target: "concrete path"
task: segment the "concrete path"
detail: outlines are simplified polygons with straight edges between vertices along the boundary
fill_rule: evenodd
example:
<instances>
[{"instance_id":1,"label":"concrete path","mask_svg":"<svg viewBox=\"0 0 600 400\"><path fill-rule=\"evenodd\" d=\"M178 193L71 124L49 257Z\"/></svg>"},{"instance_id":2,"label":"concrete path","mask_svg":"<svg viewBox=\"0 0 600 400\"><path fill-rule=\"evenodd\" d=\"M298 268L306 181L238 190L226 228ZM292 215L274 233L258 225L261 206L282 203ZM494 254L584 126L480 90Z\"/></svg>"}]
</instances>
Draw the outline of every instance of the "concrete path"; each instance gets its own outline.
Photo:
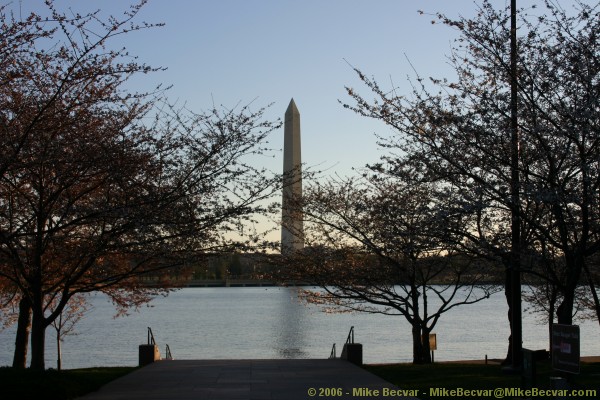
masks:
<instances>
[{"instance_id":1,"label":"concrete path","mask_svg":"<svg viewBox=\"0 0 600 400\"><path fill-rule=\"evenodd\" d=\"M104 386L99 391L83 396L83 400L147 400L170 399L184 400L221 399L275 400L344 399L383 399L392 397L396 399L414 399L414 397L402 397L395 393L383 390L398 390L393 385L359 367L343 360L188 360L160 361L135 371Z\"/></svg>"}]
</instances>

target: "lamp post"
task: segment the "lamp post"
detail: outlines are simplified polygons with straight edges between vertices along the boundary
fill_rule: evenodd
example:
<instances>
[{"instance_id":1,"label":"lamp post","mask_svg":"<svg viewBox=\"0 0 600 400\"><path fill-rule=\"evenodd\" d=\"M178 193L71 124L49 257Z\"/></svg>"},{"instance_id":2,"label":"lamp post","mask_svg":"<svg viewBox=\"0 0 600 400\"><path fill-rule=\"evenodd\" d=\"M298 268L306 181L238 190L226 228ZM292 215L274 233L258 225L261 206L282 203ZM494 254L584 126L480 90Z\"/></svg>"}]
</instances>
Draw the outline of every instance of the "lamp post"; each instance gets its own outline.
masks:
<instances>
[{"instance_id":1,"label":"lamp post","mask_svg":"<svg viewBox=\"0 0 600 400\"><path fill-rule=\"evenodd\" d=\"M522 325L521 302L521 270L520 266L521 244L520 230L521 226L520 203L520 178L519 174L520 142L518 126L517 71L516 0L511 0L510 58L510 79L511 101L510 105L511 113L510 121L511 141L511 245L510 276L511 294L510 298L511 312L511 348L512 370L521 370L522 364Z\"/></svg>"}]
</instances>

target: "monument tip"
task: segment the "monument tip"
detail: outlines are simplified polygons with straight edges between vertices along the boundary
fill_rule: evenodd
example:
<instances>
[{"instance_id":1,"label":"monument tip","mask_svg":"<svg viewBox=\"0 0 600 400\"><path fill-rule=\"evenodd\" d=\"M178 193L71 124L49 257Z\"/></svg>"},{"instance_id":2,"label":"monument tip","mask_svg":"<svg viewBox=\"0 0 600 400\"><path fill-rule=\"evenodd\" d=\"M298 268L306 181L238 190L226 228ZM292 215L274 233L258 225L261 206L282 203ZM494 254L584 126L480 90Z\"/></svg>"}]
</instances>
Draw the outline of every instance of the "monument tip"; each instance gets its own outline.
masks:
<instances>
[{"instance_id":1,"label":"monument tip","mask_svg":"<svg viewBox=\"0 0 600 400\"><path fill-rule=\"evenodd\" d=\"M295 102L293 98L292 98L290 102L286 111L286 114L292 113L299 114L299 112Z\"/></svg>"}]
</instances>

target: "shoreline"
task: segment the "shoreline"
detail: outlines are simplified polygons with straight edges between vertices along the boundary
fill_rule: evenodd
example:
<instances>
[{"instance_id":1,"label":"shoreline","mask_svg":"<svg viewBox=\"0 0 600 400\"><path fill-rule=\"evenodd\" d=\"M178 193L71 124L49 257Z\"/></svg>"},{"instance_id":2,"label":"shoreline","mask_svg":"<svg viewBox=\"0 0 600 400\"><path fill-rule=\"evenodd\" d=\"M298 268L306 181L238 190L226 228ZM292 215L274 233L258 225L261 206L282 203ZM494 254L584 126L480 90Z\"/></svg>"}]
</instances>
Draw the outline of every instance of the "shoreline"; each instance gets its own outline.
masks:
<instances>
[{"instance_id":1,"label":"shoreline","mask_svg":"<svg viewBox=\"0 0 600 400\"><path fill-rule=\"evenodd\" d=\"M486 359L473 359L471 360L453 360L436 361L432 364L465 364L486 365ZM580 356L580 362L585 364L600 363L600 356ZM412 365L412 363L370 363L364 365L381 366L404 365ZM503 360L495 358L487 360L487 365L500 365Z\"/></svg>"}]
</instances>

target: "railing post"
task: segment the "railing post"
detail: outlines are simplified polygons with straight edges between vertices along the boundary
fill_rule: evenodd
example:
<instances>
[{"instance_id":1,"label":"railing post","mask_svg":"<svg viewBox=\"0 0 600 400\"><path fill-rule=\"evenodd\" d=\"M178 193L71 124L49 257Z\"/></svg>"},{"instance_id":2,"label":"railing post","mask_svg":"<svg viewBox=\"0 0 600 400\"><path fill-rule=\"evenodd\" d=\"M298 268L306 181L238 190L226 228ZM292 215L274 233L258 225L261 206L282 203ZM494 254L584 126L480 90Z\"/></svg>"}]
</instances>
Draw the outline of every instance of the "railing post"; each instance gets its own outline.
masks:
<instances>
[{"instance_id":1,"label":"railing post","mask_svg":"<svg viewBox=\"0 0 600 400\"><path fill-rule=\"evenodd\" d=\"M148 327L148 345L155 345L156 343L156 342L153 335L152 331L150 327Z\"/></svg>"},{"instance_id":2,"label":"railing post","mask_svg":"<svg viewBox=\"0 0 600 400\"><path fill-rule=\"evenodd\" d=\"M354 326L351 326L346 342L348 344L353 344L354 342Z\"/></svg>"},{"instance_id":3,"label":"railing post","mask_svg":"<svg viewBox=\"0 0 600 400\"><path fill-rule=\"evenodd\" d=\"M358 365L362 365L363 352L362 351L362 344L354 344L354 326L352 326L349 333L341 355L341 358L349 361L353 363Z\"/></svg>"},{"instance_id":4,"label":"railing post","mask_svg":"<svg viewBox=\"0 0 600 400\"><path fill-rule=\"evenodd\" d=\"M155 361L160 360L160 353L155 341L150 327L148 327L147 336L147 344L139 346L139 366L143 366L151 363Z\"/></svg>"}]
</instances>

